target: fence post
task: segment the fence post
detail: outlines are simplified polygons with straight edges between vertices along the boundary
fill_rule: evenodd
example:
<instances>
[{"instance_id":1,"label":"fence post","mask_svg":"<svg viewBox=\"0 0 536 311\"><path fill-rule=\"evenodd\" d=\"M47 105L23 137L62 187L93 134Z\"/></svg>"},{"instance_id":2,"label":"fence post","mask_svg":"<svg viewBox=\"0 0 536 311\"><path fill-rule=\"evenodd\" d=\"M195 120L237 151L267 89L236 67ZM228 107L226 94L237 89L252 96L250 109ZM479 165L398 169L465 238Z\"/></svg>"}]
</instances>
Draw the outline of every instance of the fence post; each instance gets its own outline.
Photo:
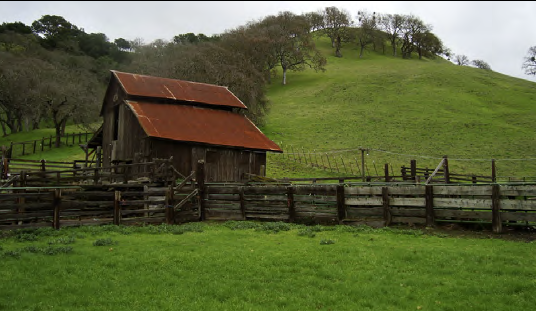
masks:
<instances>
[{"instance_id":1,"label":"fence post","mask_svg":"<svg viewBox=\"0 0 536 311\"><path fill-rule=\"evenodd\" d=\"M198 160L196 174L196 179L198 186L198 192L199 214L199 220L203 222L206 218L205 209L204 199L205 193L205 179L204 160Z\"/></svg>"},{"instance_id":2,"label":"fence post","mask_svg":"<svg viewBox=\"0 0 536 311\"><path fill-rule=\"evenodd\" d=\"M241 212L242 220L246 220L246 209L244 195L244 187L240 185L239 190L240 210Z\"/></svg>"},{"instance_id":3,"label":"fence post","mask_svg":"<svg viewBox=\"0 0 536 311\"><path fill-rule=\"evenodd\" d=\"M502 231L502 221L500 211L500 186L496 184L495 184L493 185L492 186L492 226L493 232L497 233L501 233Z\"/></svg>"},{"instance_id":4,"label":"fence post","mask_svg":"<svg viewBox=\"0 0 536 311\"><path fill-rule=\"evenodd\" d=\"M435 225L435 216L433 206L433 186L429 185L425 185L425 198L426 218L426 226L429 227L434 227Z\"/></svg>"},{"instance_id":5,"label":"fence post","mask_svg":"<svg viewBox=\"0 0 536 311\"><path fill-rule=\"evenodd\" d=\"M490 160L492 161L492 182L495 183L496 181L496 166L495 159Z\"/></svg>"},{"instance_id":6,"label":"fence post","mask_svg":"<svg viewBox=\"0 0 536 311\"><path fill-rule=\"evenodd\" d=\"M385 163L384 168L385 182L390 182L389 170L389 166L388 163Z\"/></svg>"},{"instance_id":7,"label":"fence post","mask_svg":"<svg viewBox=\"0 0 536 311\"><path fill-rule=\"evenodd\" d=\"M54 192L54 197L53 202L54 208L53 221L53 225L54 229L58 230L60 227L60 218L61 198L61 189L55 189Z\"/></svg>"},{"instance_id":8,"label":"fence post","mask_svg":"<svg viewBox=\"0 0 536 311\"><path fill-rule=\"evenodd\" d=\"M22 146L22 156L26 155L25 154L25 144L23 141Z\"/></svg>"},{"instance_id":9,"label":"fence post","mask_svg":"<svg viewBox=\"0 0 536 311\"><path fill-rule=\"evenodd\" d=\"M292 186L288 186L290 187L287 187L287 202L289 217L288 221L291 223L294 223L295 221L296 212L295 210L294 195L293 197L294 192L294 188Z\"/></svg>"},{"instance_id":10,"label":"fence post","mask_svg":"<svg viewBox=\"0 0 536 311\"><path fill-rule=\"evenodd\" d=\"M38 141L34 140L33 145L33 152L35 155L36 151L36 142Z\"/></svg>"},{"instance_id":11,"label":"fence post","mask_svg":"<svg viewBox=\"0 0 536 311\"><path fill-rule=\"evenodd\" d=\"M42 138L41 143L41 151L44 151L44 138Z\"/></svg>"},{"instance_id":12,"label":"fence post","mask_svg":"<svg viewBox=\"0 0 536 311\"><path fill-rule=\"evenodd\" d=\"M52 147L52 135L50 135L49 140L49 149L53 148Z\"/></svg>"},{"instance_id":13,"label":"fence post","mask_svg":"<svg viewBox=\"0 0 536 311\"><path fill-rule=\"evenodd\" d=\"M416 181L416 159L415 161L414 159L410 161L410 168L411 180Z\"/></svg>"},{"instance_id":14,"label":"fence post","mask_svg":"<svg viewBox=\"0 0 536 311\"><path fill-rule=\"evenodd\" d=\"M115 191L114 194L114 203L113 220L113 224L116 225L120 225L121 221L121 192L119 191Z\"/></svg>"},{"instance_id":15,"label":"fence post","mask_svg":"<svg viewBox=\"0 0 536 311\"><path fill-rule=\"evenodd\" d=\"M166 207L166 223L169 224L173 224L175 223L174 204L174 194L173 185L169 185L167 190L166 193L166 203L165 201Z\"/></svg>"},{"instance_id":16,"label":"fence post","mask_svg":"<svg viewBox=\"0 0 536 311\"><path fill-rule=\"evenodd\" d=\"M445 183L450 183L450 177L448 163L448 158L445 154L445 156L443 156L444 160L443 164L444 168L444 175Z\"/></svg>"},{"instance_id":17,"label":"fence post","mask_svg":"<svg viewBox=\"0 0 536 311\"><path fill-rule=\"evenodd\" d=\"M388 187L382 187L382 199L383 211L384 223L385 227L390 225L392 221L392 217L389 204L389 200Z\"/></svg>"},{"instance_id":18,"label":"fence post","mask_svg":"<svg viewBox=\"0 0 536 311\"><path fill-rule=\"evenodd\" d=\"M340 184L336 186L337 209L337 213L338 223L341 224L346 217L345 204L345 200L344 185Z\"/></svg>"}]
</instances>

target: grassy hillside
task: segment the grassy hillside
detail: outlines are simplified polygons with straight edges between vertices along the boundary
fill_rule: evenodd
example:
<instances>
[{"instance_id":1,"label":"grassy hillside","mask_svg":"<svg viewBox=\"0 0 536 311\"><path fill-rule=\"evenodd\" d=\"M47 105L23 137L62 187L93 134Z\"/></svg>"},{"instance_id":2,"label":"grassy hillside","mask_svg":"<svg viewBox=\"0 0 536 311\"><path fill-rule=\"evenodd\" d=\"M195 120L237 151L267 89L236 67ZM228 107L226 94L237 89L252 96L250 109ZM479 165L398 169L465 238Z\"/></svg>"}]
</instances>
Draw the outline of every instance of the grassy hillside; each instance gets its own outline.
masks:
<instances>
[{"instance_id":1,"label":"grassy hillside","mask_svg":"<svg viewBox=\"0 0 536 311\"><path fill-rule=\"evenodd\" d=\"M411 159L416 159L419 167L435 168L443 155L448 155L451 172L491 175L491 158L496 159L498 176L536 176L536 160L518 160L536 157L536 130L534 126L536 119L536 83L490 71L464 66L457 66L443 59L429 60L406 60L370 51L360 60L356 48L343 48L343 58L336 58L326 38L317 42L329 60L324 73L310 70L288 74L287 85L283 86L280 77L269 86L268 96L272 103L266 126L261 129L287 152L317 153L308 155L310 161L321 163L320 153L348 149L354 151L327 153L331 162L338 160L338 167L353 165L352 171L357 174L361 153L357 148L370 148L366 162L370 175L375 175L375 168L382 175L384 163L389 163L395 174L399 175L401 164L408 166ZM316 170L288 159L288 155L270 154L267 174L275 177L292 176L328 176L325 171Z\"/></svg>"}]
</instances>

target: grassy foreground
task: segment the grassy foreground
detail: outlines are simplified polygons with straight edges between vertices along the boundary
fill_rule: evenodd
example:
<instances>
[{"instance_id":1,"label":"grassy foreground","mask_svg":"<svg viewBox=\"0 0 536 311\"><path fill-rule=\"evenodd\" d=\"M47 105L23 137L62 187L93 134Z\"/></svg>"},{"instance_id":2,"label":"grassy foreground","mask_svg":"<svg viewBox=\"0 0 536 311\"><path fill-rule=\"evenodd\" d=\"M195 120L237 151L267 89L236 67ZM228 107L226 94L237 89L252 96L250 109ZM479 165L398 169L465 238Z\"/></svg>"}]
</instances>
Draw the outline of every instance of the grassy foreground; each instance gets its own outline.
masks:
<instances>
[{"instance_id":1,"label":"grassy foreground","mask_svg":"<svg viewBox=\"0 0 536 311\"><path fill-rule=\"evenodd\" d=\"M1 232L0 247L0 310L530 310L536 302L536 268L532 260L536 255L535 244L495 239L483 234L480 238L457 238L427 231L390 228L376 229L352 226L305 226L278 222L274 223L238 222L229 221L225 223L195 223L173 226L166 225L138 227L109 226L34 230Z\"/></svg>"}]
</instances>

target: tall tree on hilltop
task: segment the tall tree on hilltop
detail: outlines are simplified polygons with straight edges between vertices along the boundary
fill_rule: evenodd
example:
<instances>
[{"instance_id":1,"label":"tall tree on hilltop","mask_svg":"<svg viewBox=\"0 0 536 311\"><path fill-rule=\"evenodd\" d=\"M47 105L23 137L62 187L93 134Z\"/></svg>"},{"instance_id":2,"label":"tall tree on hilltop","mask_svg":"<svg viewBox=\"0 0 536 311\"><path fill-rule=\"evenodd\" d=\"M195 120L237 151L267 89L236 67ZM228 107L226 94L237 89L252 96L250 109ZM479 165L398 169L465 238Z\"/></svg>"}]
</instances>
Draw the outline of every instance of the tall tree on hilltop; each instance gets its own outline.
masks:
<instances>
[{"instance_id":1,"label":"tall tree on hilltop","mask_svg":"<svg viewBox=\"0 0 536 311\"><path fill-rule=\"evenodd\" d=\"M357 20L358 18L358 27L355 32L355 37L357 41L358 45L360 49L359 58L362 58L363 56L364 49L375 41L375 37L377 34L378 26L378 22L377 17L375 11L371 14L365 10L361 10L363 11L358 11Z\"/></svg>"},{"instance_id":2,"label":"tall tree on hilltop","mask_svg":"<svg viewBox=\"0 0 536 311\"><path fill-rule=\"evenodd\" d=\"M400 41L401 41L401 49L403 58L411 58L411 54L417 47L420 38L424 38L424 33L429 32L429 27L418 17L411 15L404 19Z\"/></svg>"},{"instance_id":3,"label":"tall tree on hilltop","mask_svg":"<svg viewBox=\"0 0 536 311\"><path fill-rule=\"evenodd\" d=\"M286 76L288 71L300 71L308 67L317 71L319 70L324 71L326 62L325 58L316 47L310 30L311 26L305 16L298 15L288 12L281 12L276 16L274 15L268 16L260 22L260 26L265 28L267 36L271 41L271 52L274 58L281 67L283 72L283 79L282 84L287 85Z\"/></svg>"},{"instance_id":4,"label":"tall tree on hilltop","mask_svg":"<svg viewBox=\"0 0 536 311\"><path fill-rule=\"evenodd\" d=\"M380 29L384 31L387 35L388 39L392 46L393 56L397 57L397 46L404 22L405 17L403 15L395 14L383 14L385 15L380 15L379 19L379 23Z\"/></svg>"},{"instance_id":5,"label":"tall tree on hilltop","mask_svg":"<svg viewBox=\"0 0 536 311\"><path fill-rule=\"evenodd\" d=\"M326 7L322 13L323 22L322 27L322 33L326 34L331 40L332 46L335 50L335 57L342 57L341 50L343 42L348 42L350 39L349 27L352 27L353 22L348 11L342 10L332 6L333 7Z\"/></svg>"},{"instance_id":6,"label":"tall tree on hilltop","mask_svg":"<svg viewBox=\"0 0 536 311\"><path fill-rule=\"evenodd\" d=\"M526 57L524 57L524 61L521 68L525 70L525 74L530 75L536 75L536 46L533 46L529 48L529 49Z\"/></svg>"},{"instance_id":7,"label":"tall tree on hilltop","mask_svg":"<svg viewBox=\"0 0 536 311\"><path fill-rule=\"evenodd\" d=\"M60 16L52 15L44 15L40 19L33 22L31 27L33 32L41 37L42 44L45 48L52 49L62 49L69 52L75 52L78 48L77 37L83 33L83 31Z\"/></svg>"},{"instance_id":8,"label":"tall tree on hilltop","mask_svg":"<svg viewBox=\"0 0 536 311\"><path fill-rule=\"evenodd\" d=\"M454 56L454 63L455 63L460 66L465 66L469 65L470 62L468 57L465 55L461 54L457 54L455 55Z\"/></svg>"}]
</instances>

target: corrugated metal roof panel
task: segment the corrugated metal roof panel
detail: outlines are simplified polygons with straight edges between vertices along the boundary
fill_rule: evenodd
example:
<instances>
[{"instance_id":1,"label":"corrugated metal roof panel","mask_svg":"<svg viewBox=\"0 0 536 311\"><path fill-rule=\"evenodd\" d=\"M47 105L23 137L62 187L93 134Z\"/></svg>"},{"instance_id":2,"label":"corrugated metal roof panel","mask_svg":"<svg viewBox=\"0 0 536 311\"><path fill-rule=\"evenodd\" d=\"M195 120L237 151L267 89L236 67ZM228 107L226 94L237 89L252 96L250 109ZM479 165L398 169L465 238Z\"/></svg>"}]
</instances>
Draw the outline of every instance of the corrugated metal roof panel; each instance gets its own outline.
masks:
<instances>
[{"instance_id":1,"label":"corrugated metal roof panel","mask_svg":"<svg viewBox=\"0 0 536 311\"><path fill-rule=\"evenodd\" d=\"M246 109L248 108L226 87L208 84L165 78L120 72L112 70L113 74L115 75L125 91L129 95L169 99L202 103L212 105L234 107Z\"/></svg>"},{"instance_id":2,"label":"corrugated metal roof panel","mask_svg":"<svg viewBox=\"0 0 536 311\"><path fill-rule=\"evenodd\" d=\"M133 111L148 136L188 142L196 142L217 145L237 147L278 152L282 152L278 145L265 136L248 118L242 115L226 111L183 105L177 105L150 103L146 102L126 101Z\"/></svg>"}]
</instances>

